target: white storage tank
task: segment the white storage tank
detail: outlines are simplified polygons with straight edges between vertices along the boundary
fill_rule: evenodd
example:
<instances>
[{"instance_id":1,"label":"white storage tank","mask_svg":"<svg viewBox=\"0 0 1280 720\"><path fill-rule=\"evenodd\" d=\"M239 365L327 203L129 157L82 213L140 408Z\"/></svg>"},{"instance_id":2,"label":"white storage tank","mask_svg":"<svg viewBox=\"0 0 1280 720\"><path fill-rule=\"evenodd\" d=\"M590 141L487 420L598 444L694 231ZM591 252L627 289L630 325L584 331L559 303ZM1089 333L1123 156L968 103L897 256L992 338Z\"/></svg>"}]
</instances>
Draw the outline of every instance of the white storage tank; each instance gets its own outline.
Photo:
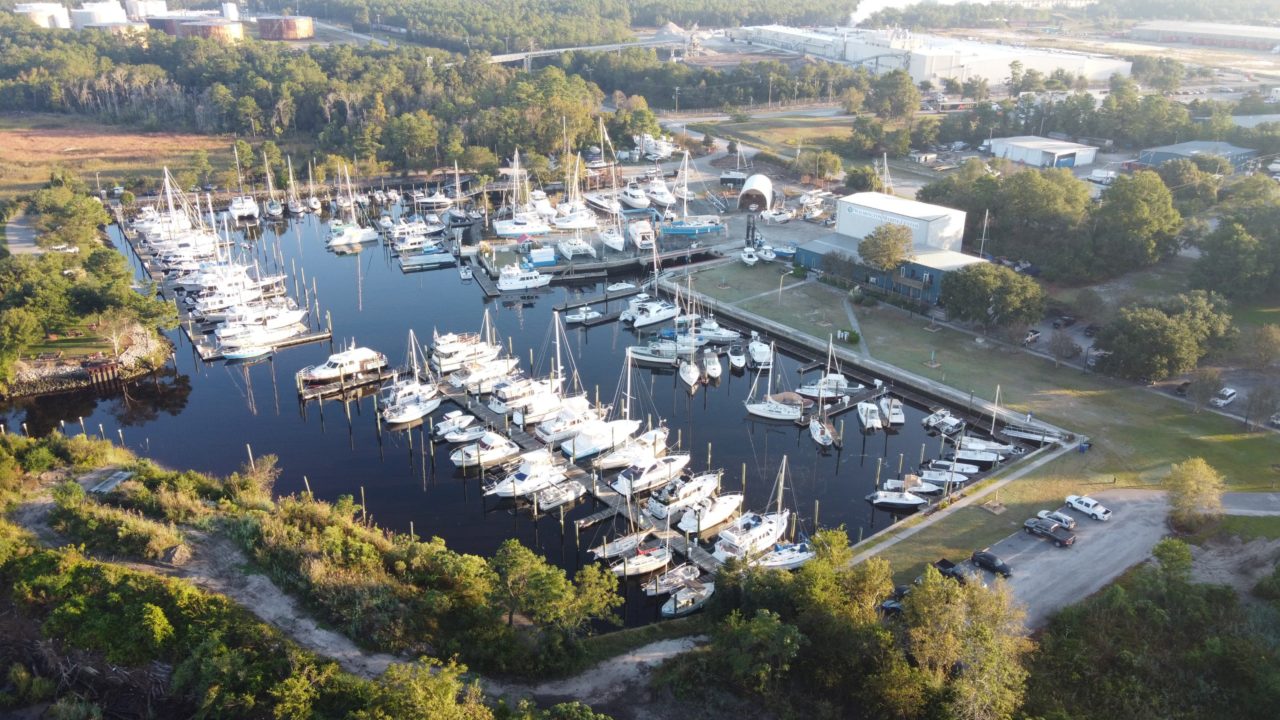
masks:
<instances>
[{"instance_id":1,"label":"white storage tank","mask_svg":"<svg viewBox=\"0 0 1280 720\"><path fill-rule=\"evenodd\" d=\"M149 17L166 15L168 11L166 0L125 0L125 7L129 18L135 20L143 20Z\"/></svg>"},{"instance_id":2,"label":"white storage tank","mask_svg":"<svg viewBox=\"0 0 1280 720\"><path fill-rule=\"evenodd\" d=\"M230 21L239 21L240 19L238 4L231 2L225 2L221 4L222 14L223 18Z\"/></svg>"},{"instance_id":3,"label":"white storage tank","mask_svg":"<svg viewBox=\"0 0 1280 720\"><path fill-rule=\"evenodd\" d=\"M80 8L71 10L70 15L72 29L80 30L89 25L100 25L116 23L127 23L128 18L124 8L114 0L84 3Z\"/></svg>"},{"instance_id":4,"label":"white storage tank","mask_svg":"<svg viewBox=\"0 0 1280 720\"><path fill-rule=\"evenodd\" d=\"M16 15L25 17L39 27L50 29L67 29L71 27L69 10L59 3L43 2L16 4L13 11Z\"/></svg>"}]
</instances>

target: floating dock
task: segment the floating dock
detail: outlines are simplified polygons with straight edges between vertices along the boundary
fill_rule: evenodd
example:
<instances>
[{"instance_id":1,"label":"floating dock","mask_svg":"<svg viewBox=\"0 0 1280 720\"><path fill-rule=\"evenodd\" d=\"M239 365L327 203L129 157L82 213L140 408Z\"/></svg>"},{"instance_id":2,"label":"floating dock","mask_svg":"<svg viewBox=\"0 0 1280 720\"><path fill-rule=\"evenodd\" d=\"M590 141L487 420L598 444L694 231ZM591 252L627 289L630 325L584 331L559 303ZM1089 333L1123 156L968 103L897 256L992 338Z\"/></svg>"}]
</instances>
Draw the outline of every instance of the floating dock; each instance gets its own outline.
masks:
<instances>
[{"instance_id":1,"label":"floating dock","mask_svg":"<svg viewBox=\"0 0 1280 720\"><path fill-rule=\"evenodd\" d=\"M607 303L612 300L630 297L642 292L642 288L638 286L633 288L614 292L606 292L600 295L570 299L554 306L553 309L559 312L563 312L585 306L603 303Z\"/></svg>"}]
</instances>

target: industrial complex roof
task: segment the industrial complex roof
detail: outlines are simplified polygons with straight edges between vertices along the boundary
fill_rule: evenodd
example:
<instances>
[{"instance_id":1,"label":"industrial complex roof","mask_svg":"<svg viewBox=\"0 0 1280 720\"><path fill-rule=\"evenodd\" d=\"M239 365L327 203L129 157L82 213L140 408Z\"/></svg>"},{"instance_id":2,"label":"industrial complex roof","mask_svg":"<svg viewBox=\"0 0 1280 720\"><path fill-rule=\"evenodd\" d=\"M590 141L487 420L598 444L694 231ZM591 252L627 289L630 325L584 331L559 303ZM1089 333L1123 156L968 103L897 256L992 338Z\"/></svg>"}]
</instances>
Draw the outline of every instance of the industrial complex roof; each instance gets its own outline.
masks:
<instances>
[{"instance_id":1,"label":"industrial complex roof","mask_svg":"<svg viewBox=\"0 0 1280 720\"><path fill-rule=\"evenodd\" d=\"M1214 141L1188 141L1181 143L1144 149L1143 152L1150 153L1163 153L1187 155L1204 154L1214 154L1226 157L1236 155L1257 152L1248 148L1238 147L1226 142Z\"/></svg>"},{"instance_id":2,"label":"industrial complex roof","mask_svg":"<svg viewBox=\"0 0 1280 720\"><path fill-rule=\"evenodd\" d=\"M841 201L873 209L921 220L930 220L949 216L961 211L883 193L871 192L861 192L842 197Z\"/></svg>"},{"instance_id":3,"label":"industrial complex roof","mask_svg":"<svg viewBox=\"0 0 1280 720\"><path fill-rule=\"evenodd\" d=\"M1036 136L1017 136L1005 138L997 138L992 140L993 145L997 140L1007 144L1053 152L1069 152L1084 149L1096 149L1095 147L1072 142L1058 140Z\"/></svg>"}]
</instances>

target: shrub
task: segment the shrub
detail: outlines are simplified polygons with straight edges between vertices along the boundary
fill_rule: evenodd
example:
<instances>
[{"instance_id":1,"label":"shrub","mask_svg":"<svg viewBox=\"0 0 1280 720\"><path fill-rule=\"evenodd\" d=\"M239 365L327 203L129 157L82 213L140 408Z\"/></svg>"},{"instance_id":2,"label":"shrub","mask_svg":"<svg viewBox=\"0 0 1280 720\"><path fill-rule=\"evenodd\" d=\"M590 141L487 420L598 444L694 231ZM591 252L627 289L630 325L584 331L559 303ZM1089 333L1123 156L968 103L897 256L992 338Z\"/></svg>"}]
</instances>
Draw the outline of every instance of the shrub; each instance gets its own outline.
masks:
<instances>
[{"instance_id":1,"label":"shrub","mask_svg":"<svg viewBox=\"0 0 1280 720\"><path fill-rule=\"evenodd\" d=\"M1267 600L1280 601L1280 564L1277 564L1275 568L1271 574L1261 579L1251 591L1256 596Z\"/></svg>"},{"instance_id":2,"label":"shrub","mask_svg":"<svg viewBox=\"0 0 1280 720\"><path fill-rule=\"evenodd\" d=\"M51 516L55 528L96 549L108 552L158 559L164 556L167 550L183 543L183 535L172 525L149 520L136 512L104 505L87 498L83 489L78 483L68 480L53 489L55 508Z\"/></svg>"}]
</instances>

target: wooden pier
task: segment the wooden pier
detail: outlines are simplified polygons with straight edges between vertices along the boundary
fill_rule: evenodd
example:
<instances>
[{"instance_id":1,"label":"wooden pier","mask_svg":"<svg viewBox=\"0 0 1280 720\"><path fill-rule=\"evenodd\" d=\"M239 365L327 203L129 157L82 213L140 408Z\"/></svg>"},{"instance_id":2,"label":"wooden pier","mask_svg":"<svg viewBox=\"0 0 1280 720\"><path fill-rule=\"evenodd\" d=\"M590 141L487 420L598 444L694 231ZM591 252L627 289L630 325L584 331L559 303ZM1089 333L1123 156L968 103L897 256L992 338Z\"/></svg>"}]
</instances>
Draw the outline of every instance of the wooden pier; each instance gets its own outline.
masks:
<instances>
[{"instance_id":1,"label":"wooden pier","mask_svg":"<svg viewBox=\"0 0 1280 720\"><path fill-rule=\"evenodd\" d=\"M478 273L474 267L472 277L482 290L487 297L497 297L502 294L496 285L489 272L487 261L481 256L481 260Z\"/></svg>"},{"instance_id":2,"label":"wooden pier","mask_svg":"<svg viewBox=\"0 0 1280 720\"><path fill-rule=\"evenodd\" d=\"M608 313L603 313L598 317L585 320L580 323L583 327L593 327L617 321L620 317L623 311L621 310L616 310Z\"/></svg>"},{"instance_id":3,"label":"wooden pier","mask_svg":"<svg viewBox=\"0 0 1280 720\"><path fill-rule=\"evenodd\" d=\"M619 515L632 518L642 525L651 525L648 517L636 501L629 501L607 484L600 475L588 472L580 466L570 463L565 468L566 480L580 482L603 508L575 522L576 530L587 528ZM499 429L524 450L531 451L545 446L532 434L510 423L509 418L492 410L483 402L459 388L449 387L442 392L443 397L476 416L477 420L494 429ZM722 564L694 541L688 541L678 533L668 529L653 527L653 531L660 540L669 544L671 549L698 565L704 572L714 573Z\"/></svg>"},{"instance_id":4,"label":"wooden pier","mask_svg":"<svg viewBox=\"0 0 1280 720\"><path fill-rule=\"evenodd\" d=\"M553 309L559 312L563 312L588 305L592 305L602 303L607 303L611 300L619 299L633 296L641 292L642 288L638 286L633 288L614 292L606 292L600 295L596 295L571 299L565 301L554 306Z\"/></svg>"}]
</instances>

